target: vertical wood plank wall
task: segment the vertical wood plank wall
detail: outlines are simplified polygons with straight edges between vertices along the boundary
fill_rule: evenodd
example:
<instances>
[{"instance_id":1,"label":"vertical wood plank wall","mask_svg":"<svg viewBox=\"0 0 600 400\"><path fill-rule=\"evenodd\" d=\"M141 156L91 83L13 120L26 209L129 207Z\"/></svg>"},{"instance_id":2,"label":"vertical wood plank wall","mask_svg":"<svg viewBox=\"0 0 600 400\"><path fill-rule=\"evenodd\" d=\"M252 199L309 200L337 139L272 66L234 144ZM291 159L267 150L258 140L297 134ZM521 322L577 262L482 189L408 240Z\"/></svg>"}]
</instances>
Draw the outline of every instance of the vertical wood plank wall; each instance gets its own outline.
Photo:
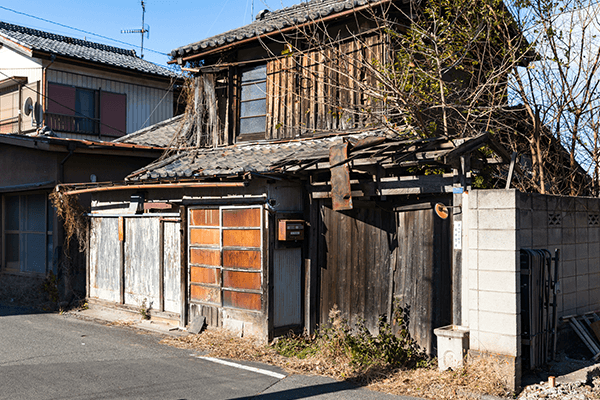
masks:
<instances>
[{"instance_id":1,"label":"vertical wood plank wall","mask_svg":"<svg viewBox=\"0 0 600 400\"><path fill-rule=\"evenodd\" d=\"M328 322L330 310L336 305L341 312L341 316L353 324L364 318L367 327L375 334L378 330L379 317L389 315L391 297L409 312L409 333L430 354L435 348L433 329L451 323L450 240L448 222L435 217L432 209L394 212L375 207L367 208L362 206L350 211L334 212L329 205L321 202L318 254L324 254L319 261L320 285L320 324Z\"/></svg>"}]
</instances>

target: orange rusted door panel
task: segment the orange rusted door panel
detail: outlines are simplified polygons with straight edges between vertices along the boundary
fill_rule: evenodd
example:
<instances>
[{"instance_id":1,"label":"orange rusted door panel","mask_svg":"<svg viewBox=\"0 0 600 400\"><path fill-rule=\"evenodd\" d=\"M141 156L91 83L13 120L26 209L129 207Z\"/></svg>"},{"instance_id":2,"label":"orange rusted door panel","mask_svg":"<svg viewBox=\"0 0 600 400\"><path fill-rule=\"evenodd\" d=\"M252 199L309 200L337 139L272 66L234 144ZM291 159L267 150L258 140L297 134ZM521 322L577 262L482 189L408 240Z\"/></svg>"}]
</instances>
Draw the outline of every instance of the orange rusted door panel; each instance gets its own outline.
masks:
<instances>
[{"instance_id":1,"label":"orange rusted door panel","mask_svg":"<svg viewBox=\"0 0 600 400\"><path fill-rule=\"evenodd\" d=\"M220 225L219 218L219 209L191 209L190 212L190 226L214 226L218 227Z\"/></svg>"},{"instance_id":2,"label":"orange rusted door panel","mask_svg":"<svg viewBox=\"0 0 600 400\"><path fill-rule=\"evenodd\" d=\"M230 268L254 269L261 270L261 254L260 250L223 250L223 267Z\"/></svg>"},{"instance_id":3,"label":"orange rusted door panel","mask_svg":"<svg viewBox=\"0 0 600 400\"><path fill-rule=\"evenodd\" d=\"M227 209L223 210L223 227L261 227L261 210L257 208L242 208L240 209Z\"/></svg>"},{"instance_id":4,"label":"orange rusted door panel","mask_svg":"<svg viewBox=\"0 0 600 400\"><path fill-rule=\"evenodd\" d=\"M195 248L190 249L190 260L191 264L217 266L221 266L221 252L218 250L201 249Z\"/></svg>"},{"instance_id":5,"label":"orange rusted door panel","mask_svg":"<svg viewBox=\"0 0 600 400\"><path fill-rule=\"evenodd\" d=\"M218 229L195 228L190 230L190 244L195 245L207 245L218 246L220 243L220 230Z\"/></svg>"},{"instance_id":6,"label":"orange rusted door panel","mask_svg":"<svg viewBox=\"0 0 600 400\"><path fill-rule=\"evenodd\" d=\"M240 292L226 291L226 289L223 293L223 305L227 307L231 307L252 310L261 310L261 294Z\"/></svg>"},{"instance_id":7,"label":"orange rusted door panel","mask_svg":"<svg viewBox=\"0 0 600 400\"><path fill-rule=\"evenodd\" d=\"M215 268L210 268L196 267L192 266L190 269L190 279L191 283L202 283L207 284L220 285L220 270Z\"/></svg>"},{"instance_id":8,"label":"orange rusted door panel","mask_svg":"<svg viewBox=\"0 0 600 400\"><path fill-rule=\"evenodd\" d=\"M225 270L223 273L223 286L228 288L241 289L260 290L261 286L261 274L256 272L233 271Z\"/></svg>"},{"instance_id":9,"label":"orange rusted door panel","mask_svg":"<svg viewBox=\"0 0 600 400\"><path fill-rule=\"evenodd\" d=\"M200 285L191 285L190 291L190 295L193 300L195 300L208 303L219 304L221 303L221 292L219 288L199 286Z\"/></svg>"},{"instance_id":10,"label":"orange rusted door panel","mask_svg":"<svg viewBox=\"0 0 600 400\"><path fill-rule=\"evenodd\" d=\"M261 237L260 230L256 229L249 230L247 229L244 230L240 229L230 229L226 230L223 230L223 247L250 247L257 248L261 247Z\"/></svg>"}]
</instances>

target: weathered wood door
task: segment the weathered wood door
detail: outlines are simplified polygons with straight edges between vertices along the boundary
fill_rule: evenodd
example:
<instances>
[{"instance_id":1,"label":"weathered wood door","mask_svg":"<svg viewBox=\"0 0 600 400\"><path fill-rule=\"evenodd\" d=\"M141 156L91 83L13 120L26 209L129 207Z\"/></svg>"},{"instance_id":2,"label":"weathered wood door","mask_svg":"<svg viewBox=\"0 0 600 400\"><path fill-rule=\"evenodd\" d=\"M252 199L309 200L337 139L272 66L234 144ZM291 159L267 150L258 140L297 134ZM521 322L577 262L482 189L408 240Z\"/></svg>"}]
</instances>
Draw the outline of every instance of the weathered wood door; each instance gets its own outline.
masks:
<instances>
[{"instance_id":1,"label":"weathered wood door","mask_svg":"<svg viewBox=\"0 0 600 400\"><path fill-rule=\"evenodd\" d=\"M273 254L273 322L274 328L292 327L296 327L300 326L302 322L301 307L301 301L302 253L301 248L288 248L286 249L274 249Z\"/></svg>"}]
</instances>

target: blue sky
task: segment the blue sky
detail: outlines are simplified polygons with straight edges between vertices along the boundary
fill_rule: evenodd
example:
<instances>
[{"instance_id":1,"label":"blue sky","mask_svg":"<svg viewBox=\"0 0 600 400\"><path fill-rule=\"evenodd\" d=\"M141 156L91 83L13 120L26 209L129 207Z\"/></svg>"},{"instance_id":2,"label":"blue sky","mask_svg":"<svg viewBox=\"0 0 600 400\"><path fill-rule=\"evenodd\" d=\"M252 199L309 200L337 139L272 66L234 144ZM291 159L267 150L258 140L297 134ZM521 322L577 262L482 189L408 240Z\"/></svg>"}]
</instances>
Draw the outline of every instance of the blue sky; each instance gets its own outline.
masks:
<instances>
[{"instance_id":1,"label":"blue sky","mask_svg":"<svg viewBox=\"0 0 600 400\"><path fill-rule=\"evenodd\" d=\"M100 1L78 0L23 1L0 1L0 21L21 25L54 33L107 44L114 46L135 49L139 55L140 34L122 34L120 30L141 28L142 9L139 0L104 0ZM266 8L273 10L296 4L301 0L207 0L194 1L172 0L145 0L145 23L150 26L149 39L144 38L144 58L155 63L165 65L169 57L149 50L167 53L173 49L249 23L254 19L251 15L252 3L254 1L254 15ZM37 19L32 16L128 43L131 46L74 30Z\"/></svg>"}]
</instances>

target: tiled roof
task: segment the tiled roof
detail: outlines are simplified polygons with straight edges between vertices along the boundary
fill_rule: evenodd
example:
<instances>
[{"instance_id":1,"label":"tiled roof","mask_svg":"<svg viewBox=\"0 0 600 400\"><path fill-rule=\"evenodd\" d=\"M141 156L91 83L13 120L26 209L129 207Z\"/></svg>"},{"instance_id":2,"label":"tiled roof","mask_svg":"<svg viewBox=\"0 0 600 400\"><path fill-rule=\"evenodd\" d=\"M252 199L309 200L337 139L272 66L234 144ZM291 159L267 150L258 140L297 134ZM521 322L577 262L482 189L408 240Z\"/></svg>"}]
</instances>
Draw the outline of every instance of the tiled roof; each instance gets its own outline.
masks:
<instances>
[{"instance_id":1,"label":"tiled roof","mask_svg":"<svg viewBox=\"0 0 600 400\"><path fill-rule=\"evenodd\" d=\"M138 57L133 50L129 50L51 33L7 23L0 21L0 43L10 41L33 51L40 51L71 58L83 60L160 76L170 77L177 75L169 70Z\"/></svg>"},{"instance_id":2,"label":"tiled roof","mask_svg":"<svg viewBox=\"0 0 600 400\"><path fill-rule=\"evenodd\" d=\"M170 55L174 58L181 57L248 38L256 37L271 32L279 30L295 25L319 19L340 12L371 3L379 2L381 0L309 0L293 6L270 12L261 12L255 21L247 25L173 50Z\"/></svg>"},{"instance_id":3,"label":"tiled roof","mask_svg":"<svg viewBox=\"0 0 600 400\"><path fill-rule=\"evenodd\" d=\"M344 140L357 141L369 137L386 137L386 130L374 130L367 132L311 139L290 140L283 142L268 142L241 144L215 149L201 149L194 151L186 151L157 162L131 174L127 179L132 180L169 179L185 179L232 176L247 173L273 173L275 165L283 163L292 164L296 161L304 162L308 160L329 159L329 149L335 144L340 143Z\"/></svg>"},{"instance_id":4,"label":"tiled roof","mask_svg":"<svg viewBox=\"0 0 600 400\"><path fill-rule=\"evenodd\" d=\"M136 131L112 141L118 143L124 143L148 146L167 147L172 144L171 142L181 125L183 120L183 114Z\"/></svg>"}]
</instances>

